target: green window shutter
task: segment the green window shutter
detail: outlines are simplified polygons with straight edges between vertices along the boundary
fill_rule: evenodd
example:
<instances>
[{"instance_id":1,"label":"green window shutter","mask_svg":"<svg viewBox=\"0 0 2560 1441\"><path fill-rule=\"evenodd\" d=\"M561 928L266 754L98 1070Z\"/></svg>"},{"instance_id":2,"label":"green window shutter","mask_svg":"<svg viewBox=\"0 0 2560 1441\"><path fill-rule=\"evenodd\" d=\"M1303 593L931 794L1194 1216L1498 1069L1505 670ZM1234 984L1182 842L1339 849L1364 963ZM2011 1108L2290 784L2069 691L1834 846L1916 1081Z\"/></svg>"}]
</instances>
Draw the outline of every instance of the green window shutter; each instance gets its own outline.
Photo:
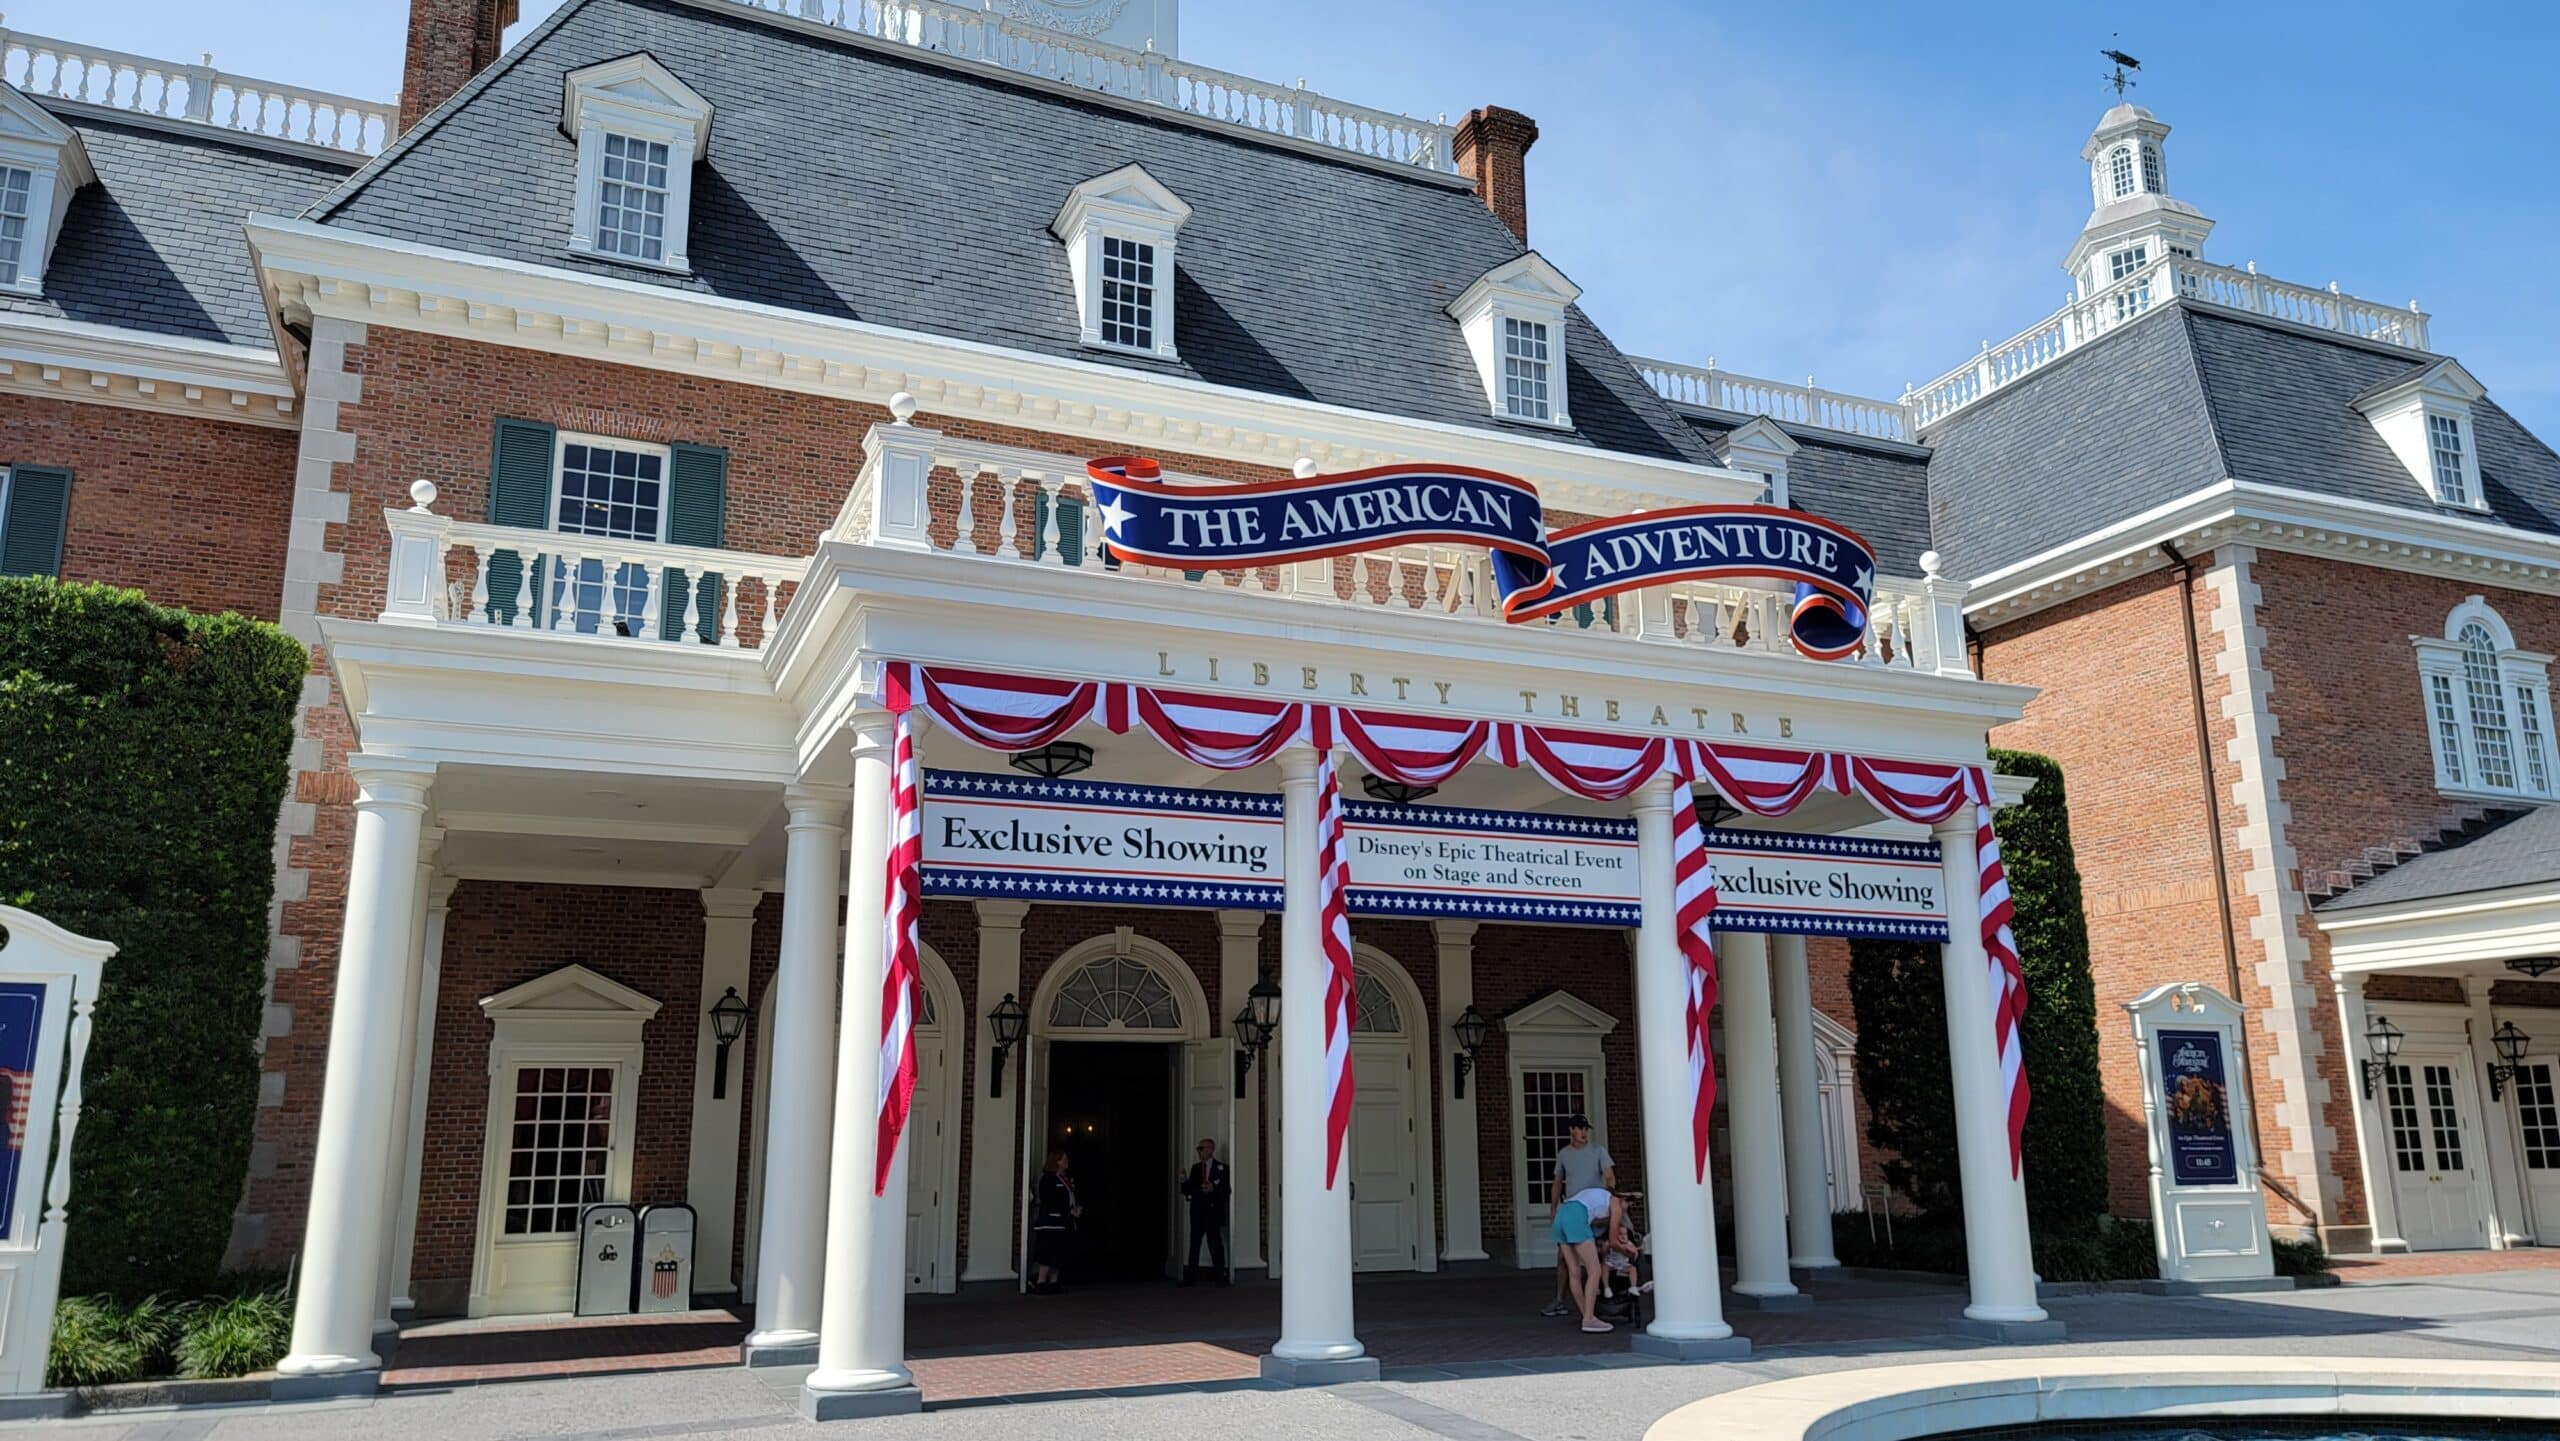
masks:
<instances>
[{"instance_id":1,"label":"green window shutter","mask_svg":"<svg viewBox=\"0 0 2560 1441\"><path fill-rule=\"evenodd\" d=\"M5 515L0 515L0 575L59 576L67 521L71 471L62 468L20 464L9 468Z\"/></svg>"},{"instance_id":2,"label":"green window shutter","mask_svg":"<svg viewBox=\"0 0 2560 1441\"><path fill-rule=\"evenodd\" d=\"M508 418L496 421L488 493L489 520L491 524L532 529L549 529L553 504L556 428L546 423ZM515 625L523 588L525 557L514 551L498 551L491 556L488 568L489 609L500 624ZM542 597L537 593L533 621L539 625ZM532 562L538 569L542 559L536 554Z\"/></svg>"},{"instance_id":3,"label":"green window shutter","mask_svg":"<svg viewBox=\"0 0 2560 1441\"><path fill-rule=\"evenodd\" d=\"M1084 503L1072 497L1060 496L1056 544L1060 563L1069 566L1081 566L1083 559L1083 533ZM1045 531L1050 500L1047 491L1036 492L1033 527L1035 538ZM1034 562L1045 562L1049 557L1044 553L1034 553Z\"/></svg>"},{"instance_id":4,"label":"green window shutter","mask_svg":"<svg viewBox=\"0 0 2560 1441\"><path fill-rule=\"evenodd\" d=\"M678 443L670 447L667 541L671 544L720 549L725 543L725 499L728 453L725 449ZM662 579L661 638L679 640L684 607L681 602L689 586L699 607L697 634L704 643L718 643L724 578L715 573L689 579L681 569L669 568Z\"/></svg>"}]
</instances>

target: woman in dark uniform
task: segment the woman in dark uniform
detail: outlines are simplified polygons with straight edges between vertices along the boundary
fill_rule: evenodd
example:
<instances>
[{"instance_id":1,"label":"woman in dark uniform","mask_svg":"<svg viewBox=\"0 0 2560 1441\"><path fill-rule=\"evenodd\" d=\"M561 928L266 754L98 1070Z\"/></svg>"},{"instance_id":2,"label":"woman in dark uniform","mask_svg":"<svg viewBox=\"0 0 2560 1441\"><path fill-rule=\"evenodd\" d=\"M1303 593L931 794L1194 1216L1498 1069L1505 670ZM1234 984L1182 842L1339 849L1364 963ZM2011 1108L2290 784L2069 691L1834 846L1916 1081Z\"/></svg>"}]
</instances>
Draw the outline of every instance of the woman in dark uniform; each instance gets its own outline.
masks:
<instances>
[{"instance_id":1,"label":"woman in dark uniform","mask_svg":"<svg viewBox=\"0 0 2560 1441\"><path fill-rule=\"evenodd\" d=\"M1044 1295L1061 1290L1060 1277L1070 1253L1073 1223L1081 1214L1068 1169L1068 1156L1064 1150L1052 1151L1035 1187L1031 1242L1034 1271L1031 1292Z\"/></svg>"}]
</instances>

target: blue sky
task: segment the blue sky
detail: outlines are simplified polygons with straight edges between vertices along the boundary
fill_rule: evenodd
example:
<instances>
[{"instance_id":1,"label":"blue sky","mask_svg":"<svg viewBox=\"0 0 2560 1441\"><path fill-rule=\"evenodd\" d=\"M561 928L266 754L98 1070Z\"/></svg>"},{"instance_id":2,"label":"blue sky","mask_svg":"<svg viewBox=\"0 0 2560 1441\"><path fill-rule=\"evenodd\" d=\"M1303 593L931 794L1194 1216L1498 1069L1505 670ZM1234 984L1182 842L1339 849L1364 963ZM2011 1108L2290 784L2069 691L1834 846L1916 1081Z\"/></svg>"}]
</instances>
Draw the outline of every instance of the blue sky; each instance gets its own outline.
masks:
<instances>
[{"instance_id":1,"label":"blue sky","mask_svg":"<svg viewBox=\"0 0 2560 1441\"><path fill-rule=\"evenodd\" d=\"M2546 5L2159 3L2107 12L2075 4L1920 5L1593 3L1511 0L1189 0L1182 17L1185 58L1421 116L1501 102L1541 123L1528 178L1532 242L1585 288L1584 305L1627 350L1889 397L2035 321L2065 296L2059 260L2090 206L2078 148L2109 100L2098 50L2111 40L2146 63L2137 99L2170 123L2169 186L2218 222L2207 258L2433 312L2436 347L2459 355L2499 401L2560 446L2560 166L2547 145L2560 131L2560 9ZM181 59L209 50L224 69L387 99L398 89L406 6L390 0L10 0L11 27ZM556 0L524 0L526 27L556 8Z\"/></svg>"}]
</instances>

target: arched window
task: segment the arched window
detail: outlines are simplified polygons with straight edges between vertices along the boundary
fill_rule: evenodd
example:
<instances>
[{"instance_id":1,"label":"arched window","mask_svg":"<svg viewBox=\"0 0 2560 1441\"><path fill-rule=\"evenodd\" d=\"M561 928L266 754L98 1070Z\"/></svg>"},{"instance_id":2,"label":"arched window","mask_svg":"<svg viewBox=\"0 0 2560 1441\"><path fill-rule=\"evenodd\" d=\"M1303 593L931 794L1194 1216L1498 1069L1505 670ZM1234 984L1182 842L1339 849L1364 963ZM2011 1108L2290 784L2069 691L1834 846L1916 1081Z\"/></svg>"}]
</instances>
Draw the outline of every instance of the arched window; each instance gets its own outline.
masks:
<instances>
[{"instance_id":1,"label":"arched window","mask_svg":"<svg viewBox=\"0 0 2560 1441\"><path fill-rule=\"evenodd\" d=\"M1355 973L1355 1013L1353 1029L1355 1033L1384 1034L1402 1034L1403 1027L1399 1010L1387 987L1374 973L1366 969L1357 969Z\"/></svg>"},{"instance_id":2,"label":"arched window","mask_svg":"<svg viewBox=\"0 0 2560 1441\"><path fill-rule=\"evenodd\" d=\"M1087 964L1065 982L1052 1004L1048 1024L1059 1029L1103 1029L1178 1030L1182 1027L1181 1007L1162 977L1144 962L1128 957L1106 957Z\"/></svg>"},{"instance_id":3,"label":"arched window","mask_svg":"<svg viewBox=\"0 0 2560 1441\"><path fill-rule=\"evenodd\" d=\"M2143 189L2147 192L2157 194L2165 192L2160 151L2155 146L2145 145L2141 152Z\"/></svg>"},{"instance_id":4,"label":"arched window","mask_svg":"<svg viewBox=\"0 0 2560 1441\"><path fill-rule=\"evenodd\" d=\"M2483 598L2474 596L2453 609L2441 638L2423 637L2416 639L2428 728L2440 788L2457 792L2542 799L2554 796L2553 779L2560 765L2552 750L2547 657L2520 649L2506 623Z\"/></svg>"},{"instance_id":5,"label":"arched window","mask_svg":"<svg viewBox=\"0 0 2560 1441\"><path fill-rule=\"evenodd\" d=\"M2111 199L2121 199L2133 193L2135 188L2133 155L2130 148L2120 146L2111 153L2109 160Z\"/></svg>"}]
</instances>

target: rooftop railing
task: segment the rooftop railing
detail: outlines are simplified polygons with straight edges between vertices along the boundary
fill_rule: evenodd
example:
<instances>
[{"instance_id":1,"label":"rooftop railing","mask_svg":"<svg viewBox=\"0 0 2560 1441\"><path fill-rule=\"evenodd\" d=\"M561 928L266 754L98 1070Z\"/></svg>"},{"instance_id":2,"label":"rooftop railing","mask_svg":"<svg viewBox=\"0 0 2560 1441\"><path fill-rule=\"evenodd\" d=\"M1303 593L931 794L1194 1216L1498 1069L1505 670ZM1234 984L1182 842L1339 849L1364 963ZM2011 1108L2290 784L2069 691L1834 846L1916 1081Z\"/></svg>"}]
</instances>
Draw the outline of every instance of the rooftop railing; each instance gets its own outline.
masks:
<instances>
[{"instance_id":1,"label":"rooftop railing","mask_svg":"<svg viewBox=\"0 0 2560 1441\"><path fill-rule=\"evenodd\" d=\"M1454 127L1333 99L1296 84L1286 86L1024 23L980 6L933 0L734 0L751 8L832 26L870 37L981 62L1102 94L1157 104L1194 116L1274 135L1287 136L1389 162L1454 173Z\"/></svg>"},{"instance_id":2,"label":"rooftop railing","mask_svg":"<svg viewBox=\"0 0 2560 1441\"><path fill-rule=\"evenodd\" d=\"M1802 385L1743 375L1719 368L1712 359L1702 368L1665 360L1629 357L1642 376L1665 398L1677 403L1755 416L1765 415L1777 421L1824 428L1875 438L1908 442L1912 437L1907 410L1903 404L1820 389L1810 378Z\"/></svg>"},{"instance_id":3,"label":"rooftop railing","mask_svg":"<svg viewBox=\"0 0 2560 1441\"><path fill-rule=\"evenodd\" d=\"M209 54L201 64L190 65L0 28L0 79L31 95L75 100L166 120L188 122L367 157L379 153L398 129L395 107L313 89L229 74L213 67Z\"/></svg>"}]
</instances>

